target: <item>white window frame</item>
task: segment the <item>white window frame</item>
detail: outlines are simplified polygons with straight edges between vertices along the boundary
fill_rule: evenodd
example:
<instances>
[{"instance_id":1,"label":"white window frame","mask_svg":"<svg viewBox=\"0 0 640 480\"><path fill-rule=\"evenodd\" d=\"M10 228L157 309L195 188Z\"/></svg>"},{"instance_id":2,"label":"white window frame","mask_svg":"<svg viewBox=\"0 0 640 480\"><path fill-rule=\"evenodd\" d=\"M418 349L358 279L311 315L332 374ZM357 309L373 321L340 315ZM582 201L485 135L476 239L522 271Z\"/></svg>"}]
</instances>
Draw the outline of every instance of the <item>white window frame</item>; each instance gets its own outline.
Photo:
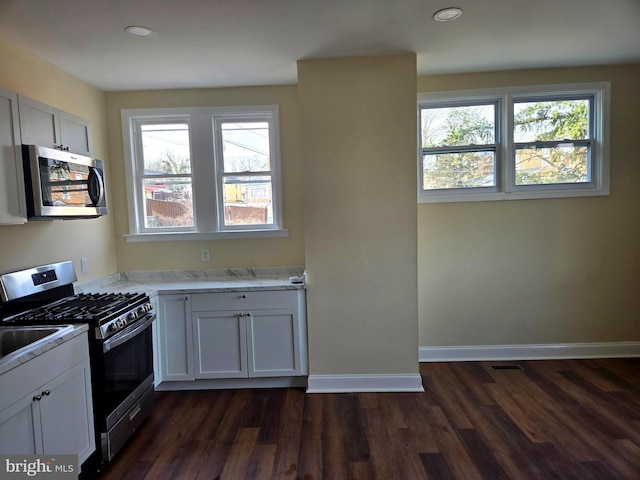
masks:
<instances>
[{"instance_id":1,"label":"white window frame","mask_svg":"<svg viewBox=\"0 0 640 480\"><path fill-rule=\"evenodd\" d=\"M217 196L217 227L218 231L233 231L246 230L247 226L243 225L224 225L224 213L223 186L225 176L267 176L271 177L272 190L280 191L280 182L279 175L274 175L273 151L279 144L279 139L278 130L274 124L274 117L272 113L240 112L235 113L221 114L213 116L213 124L215 139L214 152L215 150L216 184L219 193ZM246 123L257 122L266 122L269 127L270 165L270 170L262 172L255 171L247 172L237 172L226 174L224 170L223 144L221 130L221 124L230 122ZM257 230L273 230L273 225L263 224L265 225L252 225L252 229ZM274 215L274 225L276 222L276 203L274 198L272 198Z\"/></svg>"},{"instance_id":2,"label":"white window frame","mask_svg":"<svg viewBox=\"0 0 640 480\"><path fill-rule=\"evenodd\" d=\"M144 174L144 162L142 146L139 141L140 127L144 125L156 125L186 123L189 129L189 134L190 152L191 150L191 132L190 117L187 115L174 115L176 116L150 117L137 117L131 119L134 155L131 162L135 162L133 169L137 178L134 188L134 198L133 202L136 206L135 219L136 232L144 234L152 234L158 231L158 229L146 227L146 220L144 214L144 208L145 196L143 184L145 179L150 178L173 178L177 177L190 178L193 193L194 182L193 161L190 157L190 174L160 174L148 175ZM194 225L187 227L163 227L161 231L165 233L182 232L196 232L195 207L194 209Z\"/></svg>"},{"instance_id":3,"label":"white window frame","mask_svg":"<svg viewBox=\"0 0 640 480\"><path fill-rule=\"evenodd\" d=\"M438 92L418 94L418 130L417 141L418 145L417 180L418 203L435 203L577 197L609 195L609 148L610 82L605 82L533 86ZM513 139L513 105L515 100L553 100L574 97L593 97L591 122L592 136L590 143L590 156L591 178L590 182L575 184L529 185L515 185L515 147ZM462 106L489 101L497 101L500 109L496 151L496 181L497 185L495 189L485 187L433 190L422 189L423 149L421 143L421 108L458 105Z\"/></svg>"},{"instance_id":4,"label":"white window frame","mask_svg":"<svg viewBox=\"0 0 640 480\"><path fill-rule=\"evenodd\" d=\"M129 223L129 234L124 236L128 242L223 239L288 237L288 230L283 228L279 124L279 107L275 105L260 106L175 108L125 109L121 111ZM225 226L221 215L224 211L224 202L222 186L222 160L219 135L215 125L221 119L240 121L254 121L258 119L269 124L270 161L272 186L273 224L265 225ZM144 219L143 162L141 148L135 128L141 124L187 122L189 129L194 221L194 227L173 227L158 229L146 228Z\"/></svg>"}]
</instances>

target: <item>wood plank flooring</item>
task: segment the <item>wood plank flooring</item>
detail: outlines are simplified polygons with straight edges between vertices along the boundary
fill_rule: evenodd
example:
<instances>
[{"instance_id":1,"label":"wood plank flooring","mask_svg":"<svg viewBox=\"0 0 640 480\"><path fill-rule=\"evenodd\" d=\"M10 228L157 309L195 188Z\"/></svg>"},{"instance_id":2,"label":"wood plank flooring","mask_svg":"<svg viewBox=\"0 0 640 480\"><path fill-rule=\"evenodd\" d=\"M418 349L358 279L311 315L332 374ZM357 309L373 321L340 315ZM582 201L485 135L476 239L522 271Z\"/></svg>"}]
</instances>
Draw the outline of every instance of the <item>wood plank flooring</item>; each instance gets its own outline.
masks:
<instances>
[{"instance_id":1,"label":"wood plank flooring","mask_svg":"<svg viewBox=\"0 0 640 480\"><path fill-rule=\"evenodd\" d=\"M424 393L305 394L301 389L228 390L156 393L156 410L112 464L98 475L82 475L103 480L142 479L298 479L302 480L339 479L406 479L513 480L517 479L640 480L640 359L598 359L592 360L536 361L507 362L519 365L524 369L493 370L491 366L505 362L421 363Z\"/></svg>"}]
</instances>

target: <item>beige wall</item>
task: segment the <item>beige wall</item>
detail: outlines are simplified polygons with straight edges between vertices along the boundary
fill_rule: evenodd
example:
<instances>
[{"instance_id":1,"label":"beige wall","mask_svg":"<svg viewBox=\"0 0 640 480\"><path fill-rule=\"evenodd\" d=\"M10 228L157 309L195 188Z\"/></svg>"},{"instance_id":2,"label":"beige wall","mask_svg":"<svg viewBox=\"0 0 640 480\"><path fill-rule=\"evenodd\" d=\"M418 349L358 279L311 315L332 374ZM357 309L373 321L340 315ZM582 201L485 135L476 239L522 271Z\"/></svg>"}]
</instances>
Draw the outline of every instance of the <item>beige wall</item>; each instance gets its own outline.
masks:
<instances>
[{"instance_id":1,"label":"beige wall","mask_svg":"<svg viewBox=\"0 0 640 480\"><path fill-rule=\"evenodd\" d=\"M640 151L638 144L640 109L640 65L591 68L550 69L426 77L418 78L418 92L572 82L611 81L611 195L603 197L564 199L505 201L418 205L418 273L420 346L640 341Z\"/></svg>"},{"instance_id":2,"label":"beige wall","mask_svg":"<svg viewBox=\"0 0 640 480\"><path fill-rule=\"evenodd\" d=\"M94 152L107 161L110 215L98 220L35 222L19 226L0 226L0 272L66 259L74 260L81 281L122 270L202 268L307 264L310 270L310 343L312 373L395 373L415 369L416 333L419 326L419 346L629 341L640 341L640 156L637 144L640 109L640 65L536 70L423 77L417 78L417 92L568 82L611 81L611 195L605 197L422 205L417 206L417 261L415 254L415 65L406 63L411 56L302 61L300 86L104 93L0 38L0 86L92 120ZM278 239L144 243L126 243L122 237L128 230L120 117L120 108L130 108L252 104L280 104L285 227L291 231L288 238ZM90 272L84 275L79 272L79 257L89 257ZM210 248L212 261L200 262L200 248ZM416 266L419 296L415 301Z\"/></svg>"},{"instance_id":3,"label":"beige wall","mask_svg":"<svg viewBox=\"0 0 640 480\"><path fill-rule=\"evenodd\" d=\"M117 271L113 226L113 214L99 219L44 222L33 222L23 225L0 226L0 273L56 261L73 260L80 281L103 276ZM104 94L100 91L18 47L0 39L0 86L85 118L91 120L94 152L97 157L105 159L108 180L112 178L111 163L108 155L106 133L106 110ZM80 273L80 259L83 255L88 258L89 272L85 274ZM111 199L109 207L114 207Z\"/></svg>"},{"instance_id":4,"label":"beige wall","mask_svg":"<svg viewBox=\"0 0 640 480\"><path fill-rule=\"evenodd\" d=\"M303 181L304 187L305 255L309 286L307 293L310 373L314 375L337 374L384 374L417 373L417 329L415 155L416 116L415 109L416 63L415 55L401 56L307 60L298 63L298 91L301 120L301 137L304 148Z\"/></svg>"},{"instance_id":5,"label":"beige wall","mask_svg":"<svg viewBox=\"0 0 640 480\"><path fill-rule=\"evenodd\" d=\"M177 269L207 269L233 267L261 267L295 265L304 265L304 245L301 202L303 189L300 180L300 164L299 129L296 86L277 86L273 87L259 87L123 92L107 93L108 129L110 158L117 181L112 182L116 229L118 266L121 271ZM126 241L123 235L129 233L121 120L121 110L140 108L265 105L279 104L281 139L281 164L283 179L283 200L284 228L289 230L289 238L135 243ZM202 262L200 252L201 248L210 248L211 262Z\"/></svg>"}]
</instances>

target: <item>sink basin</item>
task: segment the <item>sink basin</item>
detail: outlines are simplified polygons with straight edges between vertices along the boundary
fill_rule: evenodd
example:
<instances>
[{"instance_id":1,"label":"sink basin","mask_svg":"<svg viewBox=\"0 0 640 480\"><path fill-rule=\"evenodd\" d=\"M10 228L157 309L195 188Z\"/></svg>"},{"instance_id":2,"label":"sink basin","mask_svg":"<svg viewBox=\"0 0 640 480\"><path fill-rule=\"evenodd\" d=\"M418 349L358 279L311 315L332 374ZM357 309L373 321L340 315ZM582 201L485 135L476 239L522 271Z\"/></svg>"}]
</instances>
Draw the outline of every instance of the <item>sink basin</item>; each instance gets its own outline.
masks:
<instances>
[{"instance_id":1,"label":"sink basin","mask_svg":"<svg viewBox=\"0 0 640 480\"><path fill-rule=\"evenodd\" d=\"M62 325L58 326L39 326L9 327L0 327L0 359L20 350L43 343L56 337L61 336L73 327L70 325Z\"/></svg>"}]
</instances>

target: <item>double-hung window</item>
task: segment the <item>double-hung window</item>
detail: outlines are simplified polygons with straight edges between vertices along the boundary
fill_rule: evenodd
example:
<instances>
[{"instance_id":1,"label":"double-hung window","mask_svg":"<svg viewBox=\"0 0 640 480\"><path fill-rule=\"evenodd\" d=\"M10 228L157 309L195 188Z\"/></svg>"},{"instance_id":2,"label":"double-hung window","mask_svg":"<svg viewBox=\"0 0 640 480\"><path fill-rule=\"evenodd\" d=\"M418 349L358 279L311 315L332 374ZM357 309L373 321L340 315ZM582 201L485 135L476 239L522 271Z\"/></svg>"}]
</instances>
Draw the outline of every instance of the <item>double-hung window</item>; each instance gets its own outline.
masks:
<instances>
[{"instance_id":1,"label":"double-hung window","mask_svg":"<svg viewBox=\"0 0 640 480\"><path fill-rule=\"evenodd\" d=\"M189 123L187 117L159 119L139 119L134 122L136 135L135 169L138 174L137 187L139 197L140 217L140 231L172 231L193 230L195 226L193 208L193 185L189 136Z\"/></svg>"},{"instance_id":2,"label":"double-hung window","mask_svg":"<svg viewBox=\"0 0 640 480\"><path fill-rule=\"evenodd\" d=\"M236 230L245 229L249 226L256 228L267 228L273 224L273 187L274 183L273 168L271 161L271 137L275 132L270 126L268 117L247 117L221 116L214 119L214 128L216 140L217 162L216 168L219 172L217 188L223 198L218 202L220 225L220 229Z\"/></svg>"},{"instance_id":3,"label":"double-hung window","mask_svg":"<svg viewBox=\"0 0 640 480\"><path fill-rule=\"evenodd\" d=\"M499 107L499 100L474 102L434 104L428 108L421 108L421 122L422 190L427 191L447 191L453 189L478 189L494 191L498 183L498 171Z\"/></svg>"},{"instance_id":4,"label":"double-hung window","mask_svg":"<svg viewBox=\"0 0 640 480\"><path fill-rule=\"evenodd\" d=\"M609 191L608 156L608 114L609 84L592 84L563 85L420 94L418 101L419 124L418 199L421 203L607 195Z\"/></svg>"},{"instance_id":5,"label":"double-hung window","mask_svg":"<svg viewBox=\"0 0 640 480\"><path fill-rule=\"evenodd\" d=\"M128 241L287 236L287 231L282 228L282 215L278 121L278 106L253 107L123 110L122 115L130 226Z\"/></svg>"}]
</instances>

